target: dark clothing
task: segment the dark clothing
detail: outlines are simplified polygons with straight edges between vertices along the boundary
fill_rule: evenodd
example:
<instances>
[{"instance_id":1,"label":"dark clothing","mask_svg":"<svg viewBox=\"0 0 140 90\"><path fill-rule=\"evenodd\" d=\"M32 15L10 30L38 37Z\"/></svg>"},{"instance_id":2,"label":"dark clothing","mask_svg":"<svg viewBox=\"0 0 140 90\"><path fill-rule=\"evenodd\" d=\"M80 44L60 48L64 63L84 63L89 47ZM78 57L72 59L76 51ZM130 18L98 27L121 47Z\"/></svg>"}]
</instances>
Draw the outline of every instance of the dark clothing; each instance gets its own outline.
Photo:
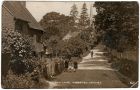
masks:
<instances>
[{"instance_id":1,"label":"dark clothing","mask_svg":"<svg viewBox=\"0 0 140 90\"><path fill-rule=\"evenodd\" d=\"M55 63L55 73L58 74L59 72L58 63Z\"/></svg>"},{"instance_id":2,"label":"dark clothing","mask_svg":"<svg viewBox=\"0 0 140 90\"><path fill-rule=\"evenodd\" d=\"M77 69L78 67L78 63L76 62L74 62L74 69Z\"/></svg>"},{"instance_id":3,"label":"dark clothing","mask_svg":"<svg viewBox=\"0 0 140 90\"><path fill-rule=\"evenodd\" d=\"M65 68L68 68L68 61L65 61Z\"/></svg>"},{"instance_id":4,"label":"dark clothing","mask_svg":"<svg viewBox=\"0 0 140 90\"><path fill-rule=\"evenodd\" d=\"M91 51L91 57L93 57L93 51Z\"/></svg>"},{"instance_id":5,"label":"dark clothing","mask_svg":"<svg viewBox=\"0 0 140 90\"><path fill-rule=\"evenodd\" d=\"M48 79L49 76L48 73L46 65L43 69L43 74L46 79Z\"/></svg>"}]
</instances>

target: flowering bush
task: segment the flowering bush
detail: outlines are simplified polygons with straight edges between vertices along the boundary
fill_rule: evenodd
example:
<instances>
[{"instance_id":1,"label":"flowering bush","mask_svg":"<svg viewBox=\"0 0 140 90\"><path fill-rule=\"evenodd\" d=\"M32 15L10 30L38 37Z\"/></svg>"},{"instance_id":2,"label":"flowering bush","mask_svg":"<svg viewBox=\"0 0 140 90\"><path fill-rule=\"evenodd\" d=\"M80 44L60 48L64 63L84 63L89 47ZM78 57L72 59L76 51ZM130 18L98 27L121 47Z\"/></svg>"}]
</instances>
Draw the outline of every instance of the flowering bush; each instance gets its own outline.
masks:
<instances>
[{"instance_id":1,"label":"flowering bush","mask_svg":"<svg viewBox=\"0 0 140 90\"><path fill-rule=\"evenodd\" d=\"M10 46L13 41L12 37L11 36L13 35L14 31L11 29L10 29L3 27L2 30L2 53L10 53L11 51Z\"/></svg>"},{"instance_id":2,"label":"flowering bush","mask_svg":"<svg viewBox=\"0 0 140 90\"><path fill-rule=\"evenodd\" d=\"M35 83L33 79L32 81L33 76L32 75L34 70L36 70L40 73L38 75L40 76L42 66L41 68L42 62L37 58L39 57L33 57L32 50L32 38L26 35L22 35L19 33L14 31L14 30L6 28L3 28L2 33L2 53L9 53L11 54L10 67L8 74L7 73L6 77L2 77L2 84L3 88L33 88L46 87L46 82L44 87L44 83L41 82ZM40 79L40 77L37 78Z\"/></svg>"},{"instance_id":3,"label":"flowering bush","mask_svg":"<svg viewBox=\"0 0 140 90\"><path fill-rule=\"evenodd\" d=\"M26 35L22 35L19 33L14 31L14 30L6 28L3 28L2 33L2 53L5 53L10 52L11 54L10 66L14 73L19 74L23 73L28 72L27 68L30 66L31 68L31 64L28 63L31 62L27 60L32 57L32 43L31 45L32 38Z\"/></svg>"},{"instance_id":4,"label":"flowering bush","mask_svg":"<svg viewBox=\"0 0 140 90\"><path fill-rule=\"evenodd\" d=\"M26 59L30 57L31 55L32 47L30 46L32 46L30 42L30 40L31 38L27 36L25 37L24 35L24 37L20 35L22 34L20 34L16 32L15 32L13 36L12 35L13 39L13 42L11 44L11 51L13 58L13 59L17 59L22 60L26 58Z\"/></svg>"}]
</instances>

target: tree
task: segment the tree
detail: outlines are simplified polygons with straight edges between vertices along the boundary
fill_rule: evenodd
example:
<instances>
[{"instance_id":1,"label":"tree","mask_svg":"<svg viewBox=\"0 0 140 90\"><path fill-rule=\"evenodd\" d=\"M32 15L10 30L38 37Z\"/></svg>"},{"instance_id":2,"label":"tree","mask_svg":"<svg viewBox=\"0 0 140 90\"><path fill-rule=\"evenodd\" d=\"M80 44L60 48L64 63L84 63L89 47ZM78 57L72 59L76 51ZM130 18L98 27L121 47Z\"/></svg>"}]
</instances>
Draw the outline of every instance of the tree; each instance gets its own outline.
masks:
<instances>
[{"instance_id":1,"label":"tree","mask_svg":"<svg viewBox=\"0 0 140 90\"><path fill-rule=\"evenodd\" d=\"M43 27L46 32L46 34L44 34L45 39L49 39L47 38L50 37L55 34L56 35L62 38L63 38L66 33L73 29L71 29L72 27L68 24L70 24L72 19L71 18L70 16L66 16L62 14L55 12L51 12L49 13L48 13L45 15L43 17L40 22L39 22L42 27Z\"/></svg>"},{"instance_id":2,"label":"tree","mask_svg":"<svg viewBox=\"0 0 140 90\"><path fill-rule=\"evenodd\" d=\"M137 47L138 41L138 34L135 33L138 33L138 3L136 2L95 2L95 6L97 11L97 15L95 17L95 27L97 31L100 35L101 40L105 45L111 49L114 49L118 51L118 52L122 52L126 50L127 49L131 49L131 47Z\"/></svg>"},{"instance_id":3,"label":"tree","mask_svg":"<svg viewBox=\"0 0 140 90\"><path fill-rule=\"evenodd\" d=\"M88 10L86 4L87 3L84 3L82 9L79 22L81 26L87 26L89 23L89 19L87 11Z\"/></svg>"},{"instance_id":4,"label":"tree","mask_svg":"<svg viewBox=\"0 0 140 90\"><path fill-rule=\"evenodd\" d=\"M46 32L47 36L46 34L47 38L48 38L52 36L56 36L55 35L59 36L60 35L60 31L57 27L53 26L50 26L46 28Z\"/></svg>"},{"instance_id":5,"label":"tree","mask_svg":"<svg viewBox=\"0 0 140 90\"><path fill-rule=\"evenodd\" d=\"M68 16L64 16L66 15L55 12L52 12L48 13L45 15L43 17L39 23L40 23L40 24L44 29L50 26L54 26L62 24L61 25L68 23L68 22L70 19L70 17Z\"/></svg>"},{"instance_id":6,"label":"tree","mask_svg":"<svg viewBox=\"0 0 140 90\"><path fill-rule=\"evenodd\" d=\"M77 19L78 13L78 12L76 4L72 4L74 5L71 7L70 15L72 18L74 22L74 24Z\"/></svg>"}]
</instances>

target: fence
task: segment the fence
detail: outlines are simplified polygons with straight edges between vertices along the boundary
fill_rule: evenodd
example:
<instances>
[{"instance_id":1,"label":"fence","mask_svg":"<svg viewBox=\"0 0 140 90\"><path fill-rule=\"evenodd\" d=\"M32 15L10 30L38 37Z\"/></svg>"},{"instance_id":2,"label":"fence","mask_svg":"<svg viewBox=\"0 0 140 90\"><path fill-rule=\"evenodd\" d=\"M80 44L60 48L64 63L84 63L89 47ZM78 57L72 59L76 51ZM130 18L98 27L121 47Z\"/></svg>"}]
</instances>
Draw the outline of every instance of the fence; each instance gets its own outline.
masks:
<instances>
[{"instance_id":1,"label":"fence","mask_svg":"<svg viewBox=\"0 0 140 90\"><path fill-rule=\"evenodd\" d=\"M59 74L64 70L64 61L57 58L49 59L51 58L44 58L44 61L42 62L45 62L42 69L43 71L43 76L47 79L49 80L51 77Z\"/></svg>"},{"instance_id":2,"label":"fence","mask_svg":"<svg viewBox=\"0 0 140 90\"><path fill-rule=\"evenodd\" d=\"M122 52L117 52L116 50L112 50L108 49L110 55L117 58L130 60L137 61L138 61L138 50L127 50L121 53Z\"/></svg>"}]
</instances>

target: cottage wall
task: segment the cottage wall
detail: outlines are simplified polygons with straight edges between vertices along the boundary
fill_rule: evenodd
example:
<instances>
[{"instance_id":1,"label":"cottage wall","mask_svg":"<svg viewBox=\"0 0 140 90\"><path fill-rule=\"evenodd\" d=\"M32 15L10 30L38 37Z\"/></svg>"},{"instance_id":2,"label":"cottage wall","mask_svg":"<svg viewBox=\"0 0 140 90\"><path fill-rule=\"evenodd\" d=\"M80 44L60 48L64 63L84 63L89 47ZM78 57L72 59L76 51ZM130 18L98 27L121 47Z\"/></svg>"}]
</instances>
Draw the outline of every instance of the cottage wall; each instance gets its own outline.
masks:
<instances>
[{"instance_id":1,"label":"cottage wall","mask_svg":"<svg viewBox=\"0 0 140 90\"><path fill-rule=\"evenodd\" d=\"M34 38L33 42L34 46L36 52L41 52L43 47L41 43L40 44L41 40L41 37L43 33L44 32L40 30L43 28L40 28L40 26L32 16L31 14L30 16L30 12L27 12L29 11L25 9L26 7L25 8L26 3L24 2L23 1L22 5L16 2L4 2L6 3L2 5L2 27L6 27L7 28L12 29L19 32L23 35L29 35L33 37ZM20 7L23 5L24 3L24 7ZM15 9L15 8L19 8L20 9ZM22 13L19 12L23 11L22 12ZM35 26L35 30L34 28ZM14 6L15 5L17 6Z\"/></svg>"},{"instance_id":2,"label":"cottage wall","mask_svg":"<svg viewBox=\"0 0 140 90\"><path fill-rule=\"evenodd\" d=\"M14 31L15 27L15 23L14 16L13 16L11 12L10 14L10 12L6 7L2 6L2 27L6 27L10 29L13 29Z\"/></svg>"}]
</instances>

